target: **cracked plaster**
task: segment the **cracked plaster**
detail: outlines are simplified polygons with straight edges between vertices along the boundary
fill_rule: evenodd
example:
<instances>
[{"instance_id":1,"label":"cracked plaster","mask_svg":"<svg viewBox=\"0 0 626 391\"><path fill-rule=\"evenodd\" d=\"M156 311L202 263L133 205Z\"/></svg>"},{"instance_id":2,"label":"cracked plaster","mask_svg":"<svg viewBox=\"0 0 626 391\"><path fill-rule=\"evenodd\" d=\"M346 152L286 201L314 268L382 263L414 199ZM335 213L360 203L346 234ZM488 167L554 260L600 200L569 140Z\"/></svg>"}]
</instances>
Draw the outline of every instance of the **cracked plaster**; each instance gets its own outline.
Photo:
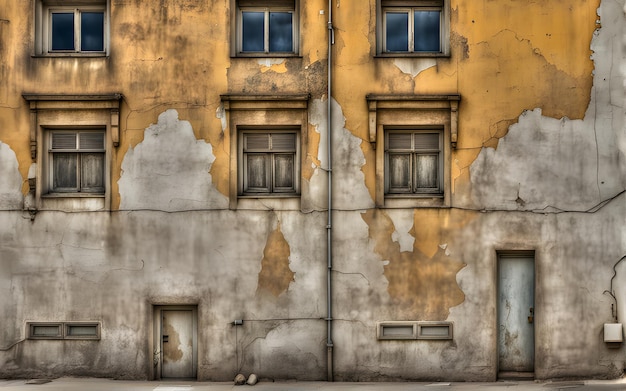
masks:
<instances>
[{"instance_id":1,"label":"cracked plaster","mask_svg":"<svg viewBox=\"0 0 626 391\"><path fill-rule=\"evenodd\" d=\"M120 209L149 209L169 211L218 208L228 208L228 200L213 186L210 171L211 165L215 160L211 145L202 140L196 140L190 122L178 119L178 112L172 108L159 115L158 122L146 128L143 141L127 152L122 163L122 175L118 182L121 199Z\"/></svg>"},{"instance_id":2,"label":"cracked plaster","mask_svg":"<svg viewBox=\"0 0 626 391\"><path fill-rule=\"evenodd\" d=\"M365 176L362 169L366 162L364 154L360 146L364 141L353 135L345 126L346 120L341 106L333 99L331 103L333 132L332 133L333 163L333 209L346 210L355 210L373 207L373 201L365 184ZM315 132L321 135L317 159L320 163L320 167L316 168L310 180L310 189L313 193L309 198L313 201L326 199L327 178L322 169L328 169L327 140L328 136L325 115L327 102L317 99L311 103L309 122L315 127ZM324 206L317 204L317 208L323 208Z\"/></svg>"},{"instance_id":3,"label":"cracked plaster","mask_svg":"<svg viewBox=\"0 0 626 391\"><path fill-rule=\"evenodd\" d=\"M611 55L615 50L613 40L623 21L623 14L619 10L619 3L604 1L598 11L605 23L594 35L591 44L595 69L589 105L583 119L553 118L542 115L541 108L525 111L509 129L506 135L499 139L497 149L484 148L470 167L472 201L475 208L549 212L558 211L583 211L590 210L623 191L626 187L624 153L623 116L621 108L623 103L623 91L617 82L620 76L618 71L621 59Z\"/></svg>"}]
</instances>

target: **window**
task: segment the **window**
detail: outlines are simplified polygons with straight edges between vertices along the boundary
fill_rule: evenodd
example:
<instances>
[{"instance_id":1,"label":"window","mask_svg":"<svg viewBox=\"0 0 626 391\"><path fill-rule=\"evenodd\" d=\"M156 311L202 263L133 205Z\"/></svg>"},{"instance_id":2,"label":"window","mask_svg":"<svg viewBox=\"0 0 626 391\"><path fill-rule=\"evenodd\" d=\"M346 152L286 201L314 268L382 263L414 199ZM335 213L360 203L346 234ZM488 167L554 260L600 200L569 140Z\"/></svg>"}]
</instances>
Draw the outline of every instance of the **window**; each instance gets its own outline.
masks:
<instances>
[{"instance_id":1,"label":"window","mask_svg":"<svg viewBox=\"0 0 626 391\"><path fill-rule=\"evenodd\" d=\"M293 131L274 131L270 132L260 131L242 131L240 138L242 161L241 167L242 173L242 194L295 194L297 189L298 143L297 133Z\"/></svg>"},{"instance_id":2,"label":"window","mask_svg":"<svg viewBox=\"0 0 626 391\"><path fill-rule=\"evenodd\" d=\"M385 189L386 194L442 194L442 169L443 165L441 149L442 141L442 132L438 130L390 130L385 133L386 139L385 144L386 148Z\"/></svg>"},{"instance_id":3,"label":"window","mask_svg":"<svg viewBox=\"0 0 626 391\"><path fill-rule=\"evenodd\" d=\"M28 323L28 339L89 339L100 340L100 323L96 322L39 322L35 323Z\"/></svg>"},{"instance_id":4,"label":"window","mask_svg":"<svg viewBox=\"0 0 626 391\"><path fill-rule=\"evenodd\" d=\"M80 323L65 323L65 330L64 339L100 339L100 323Z\"/></svg>"},{"instance_id":5,"label":"window","mask_svg":"<svg viewBox=\"0 0 626 391\"><path fill-rule=\"evenodd\" d=\"M235 45L237 57L249 55L254 56L262 55L283 56L296 54L298 45L298 17L296 5L297 0L271 0L262 2L250 0L235 0L237 9L235 25L237 29L235 36L237 40Z\"/></svg>"},{"instance_id":6,"label":"window","mask_svg":"<svg viewBox=\"0 0 626 391\"><path fill-rule=\"evenodd\" d=\"M450 164L451 160L451 149L456 148L458 136L458 111L460 95L385 95L371 94L367 96L369 112L369 139L376 150L376 203L378 207L398 208L417 207L449 207L451 194Z\"/></svg>"},{"instance_id":7,"label":"window","mask_svg":"<svg viewBox=\"0 0 626 391\"><path fill-rule=\"evenodd\" d=\"M107 51L108 21L107 5L105 1L83 2L85 1L63 2L48 0L40 0L37 2L36 15L37 24L36 29L36 53L42 55L94 55L98 56L105 55Z\"/></svg>"},{"instance_id":8,"label":"window","mask_svg":"<svg viewBox=\"0 0 626 391\"><path fill-rule=\"evenodd\" d=\"M449 0L417 0L409 1L387 0L380 0L378 35L379 54L436 56L449 54Z\"/></svg>"},{"instance_id":9,"label":"window","mask_svg":"<svg viewBox=\"0 0 626 391\"><path fill-rule=\"evenodd\" d=\"M449 322L425 321L391 321L378 323L377 336L378 340L453 340L453 323Z\"/></svg>"},{"instance_id":10,"label":"window","mask_svg":"<svg viewBox=\"0 0 626 391\"><path fill-rule=\"evenodd\" d=\"M52 193L74 192L103 194L105 190L105 174L104 170L105 164L105 130L84 131L50 130L49 135L49 151L50 189Z\"/></svg>"},{"instance_id":11,"label":"window","mask_svg":"<svg viewBox=\"0 0 626 391\"><path fill-rule=\"evenodd\" d=\"M32 208L40 210L46 209L79 211L106 210L110 208L111 159L113 148L119 144L119 113L121 94L81 95L24 94L23 97L29 102L31 127L30 134L31 158L37 163L34 177L29 179L29 198L32 197Z\"/></svg>"},{"instance_id":12,"label":"window","mask_svg":"<svg viewBox=\"0 0 626 391\"><path fill-rule=\"evenodd\" d=\"M263 210L298 210L312 202L306 194L302 200L300 189L304 154L307 149L308 107L309 94L254 95L250 94L226 94L221 96L223 108L223 115L229 129L230 147L230 169L229 208L234 209L241 208Z\"/></svg>"},{"instance_id":13,"label":"window","mask_svg":"<svg viewBox=\"0 0 626 391\"><path fill-rule=\"evenodd\" d=\"M62 323L29 323L28 327L29 333L29 339L62 339Z\"/></svg>"}]
</instances>

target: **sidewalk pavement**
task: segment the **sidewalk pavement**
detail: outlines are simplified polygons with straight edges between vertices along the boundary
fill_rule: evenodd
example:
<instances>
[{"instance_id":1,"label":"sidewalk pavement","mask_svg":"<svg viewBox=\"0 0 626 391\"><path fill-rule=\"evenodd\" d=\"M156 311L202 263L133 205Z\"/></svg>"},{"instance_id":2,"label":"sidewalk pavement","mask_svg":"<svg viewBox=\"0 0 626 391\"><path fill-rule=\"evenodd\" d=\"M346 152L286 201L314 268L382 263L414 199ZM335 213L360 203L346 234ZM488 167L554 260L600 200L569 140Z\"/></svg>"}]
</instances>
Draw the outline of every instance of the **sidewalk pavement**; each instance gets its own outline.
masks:
<instances>
[{"instance_id":1,"label":"sidewalk pavement","mask_svg":"<svg viewBox=\"0 0 626 391\"><path fill-rule=\"evenodd\" d=\"M359 383L351 382L260 382L253 386L246 385L236 386L231 382L164 381L126 381L106 379L86 378L60 378L51 380L0 380L0 391L104 391L232 391L360 391L474 391L478 390L499 391L505 390L512 391L626 391L626 379L608 380L553 381L514 381L482 382L366 382Z\"/></svg>"}]
</instances>

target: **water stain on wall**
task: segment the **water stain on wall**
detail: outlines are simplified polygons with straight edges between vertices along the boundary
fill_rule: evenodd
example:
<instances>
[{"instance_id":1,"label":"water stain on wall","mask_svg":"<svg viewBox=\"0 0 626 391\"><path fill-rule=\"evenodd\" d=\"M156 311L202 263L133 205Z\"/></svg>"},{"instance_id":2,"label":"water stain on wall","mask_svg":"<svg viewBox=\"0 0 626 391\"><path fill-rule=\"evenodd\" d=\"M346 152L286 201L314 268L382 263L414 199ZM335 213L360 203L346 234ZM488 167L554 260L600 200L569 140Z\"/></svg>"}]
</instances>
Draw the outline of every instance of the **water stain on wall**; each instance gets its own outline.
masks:
<instances>
[{"instance_id":1,"label":"water stain on wall","mask_svg":"<svg viewBox=\"0 0 626 391\"><path fill-rule=\"evenodd\" d=\"M290 283L294 281L295 273L290 269L289 264L290 248L281 231L279 223L277 228L271 232L267 240L264 252L264 256L261 262L262 268L259 274L258 279L257 293L264 291L268 292L277 297L288 290Z\"/></svg>"}]
</instances>

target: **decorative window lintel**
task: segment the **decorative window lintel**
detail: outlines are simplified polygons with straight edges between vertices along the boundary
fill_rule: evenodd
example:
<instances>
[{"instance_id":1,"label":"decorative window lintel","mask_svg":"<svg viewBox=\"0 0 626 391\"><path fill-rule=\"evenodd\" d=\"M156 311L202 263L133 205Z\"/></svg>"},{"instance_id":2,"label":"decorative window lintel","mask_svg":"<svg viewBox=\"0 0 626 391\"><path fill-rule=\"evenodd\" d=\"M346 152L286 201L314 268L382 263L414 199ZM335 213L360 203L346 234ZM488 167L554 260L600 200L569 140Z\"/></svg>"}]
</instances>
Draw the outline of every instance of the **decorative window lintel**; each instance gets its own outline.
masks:
<instances>
[{"instance_id":1,"label":"decorative window lintel","mask_svg":"<svg viewBox=\"0 0 626 391\"><path fill-rule=\"evenodd\" d=\"M119 146L119 117L120 103L123 96L119 93L107 94L79 94L75 95L47 94L31 94L27 93L22 96L29 102L30 112L30 136L31 158L36 161L37 145L37 130L38 122L37 120L38 112L45 111L73 111L96 110L109 110L110 114L110 128L112 141L114 146Z\"/></svg>"},{"instance_id":2,"label":"decorative window lintel","mask_svg":"<svg viewBox=\"0 0 626 391\"><path fill-rule=\"evenodd\" d=\"M381 125L378 117L382 111L409 111L413 113L422 113L426 116L433 112L449 111L450 135L450 141L453 148L456 148L458 137L458 109L461 98L459 94L439 95L392 95L370 94L367 97L369 116L369 141L373 143L377 143L377 128Z\"/></svg>"}]
</instances>

